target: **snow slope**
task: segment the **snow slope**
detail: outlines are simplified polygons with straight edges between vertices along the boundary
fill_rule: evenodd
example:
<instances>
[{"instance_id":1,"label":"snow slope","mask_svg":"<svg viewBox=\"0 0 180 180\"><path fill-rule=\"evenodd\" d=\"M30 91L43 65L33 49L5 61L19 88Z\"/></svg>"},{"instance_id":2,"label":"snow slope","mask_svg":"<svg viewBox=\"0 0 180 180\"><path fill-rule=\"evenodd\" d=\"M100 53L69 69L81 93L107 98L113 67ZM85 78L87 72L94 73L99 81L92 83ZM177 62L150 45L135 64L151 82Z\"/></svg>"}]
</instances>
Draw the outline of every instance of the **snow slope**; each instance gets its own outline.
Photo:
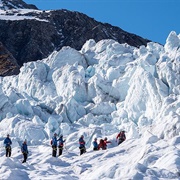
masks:
<instances>
[{"instance_id":1,"label":"snow slope","mask_svg":"<svg viewBox=\"0 0 180 180\"><path fill-rule=\"evenodd\" d=\"M63 47L60 51L54 52L47 58L41 61L26 63L21 69L20 74L16 76L0 78L0 95L1 99L0 104L0 136L1 140L0 159L0 179L83 179L93 180L104 179L180 179L180 136L179 138L180 127L180 36L174 32L170 32L164 47L156 43L148 43L147 47L142 46L138 49L125 44L120 44L112 40L103 40L97 43L93 40L87 41L79 52L69 47ZM66 139L66 147L61 157L55 158L51 157L51 149L49 142L54 132L59 134L63 134ZM92 152L92 141L96 136L98 139L106 137L112 142L105 151L101 150L97 152ZM4 153L3 140L9 132L13 141L13 154L11 158L5 158ZM20 151L20 145L24 139L27 139L30 153L27 164L21 164L22 157ZM79 156L78 139L82 133L85 137L87 150L86 154ZM118 146L115 140L117 133L122 129L126 130L127 140Z\"/></svg>"},{"instance_id":2,"label":"snow slope","mask_svg":"<svg viewBox=\"0 0 180 180\"><path fill-rule=\"evenodd\" d=\"M37 17L39 13L40 14L44 12L40 10L26 9L18 9L2 10L0 8L0 20L7 20L14 21L18 21L26 19L32 20L33 19L39 21L49 22L48 21L48 20L41 18L43 19L41 19Z\"/></svg>"}]
</instances>

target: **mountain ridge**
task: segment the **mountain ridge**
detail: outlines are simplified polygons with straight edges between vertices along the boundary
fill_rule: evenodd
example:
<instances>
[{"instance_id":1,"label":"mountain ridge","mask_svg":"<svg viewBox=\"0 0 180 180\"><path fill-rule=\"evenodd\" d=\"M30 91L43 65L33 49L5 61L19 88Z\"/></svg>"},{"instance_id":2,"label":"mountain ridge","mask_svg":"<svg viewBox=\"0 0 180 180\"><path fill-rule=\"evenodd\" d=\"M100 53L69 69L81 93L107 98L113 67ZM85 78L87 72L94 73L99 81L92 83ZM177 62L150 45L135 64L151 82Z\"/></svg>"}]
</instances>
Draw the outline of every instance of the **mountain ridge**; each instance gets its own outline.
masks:
<instances>
[{"instance_id":1,"label":"mountain ridge","mask_svg":"<svg viewBox=\"0 0 180 180\"><path fill-rule=\"evenodd\" d=\"M60 10L56 10L46 11L34 9L17 9L19 8L2 11L0 14L0 37L1 41L4 45L11 53L17 61L17 63L21 66L26 62L40 60L45 58L55 50L59 50L64 46L69 46L76 49L76 50L80 50L83 44L89 39L93 39L97 42L103 39L113 39L120 43L126 43L132 46L139 47L142 45L146 45L151 40L144 39L141 37L127 32L118 27L111 25L107 23L102 23L95 20L82 13L74 11L69 11L64 9Z\"/></svg>"}]
</instances>

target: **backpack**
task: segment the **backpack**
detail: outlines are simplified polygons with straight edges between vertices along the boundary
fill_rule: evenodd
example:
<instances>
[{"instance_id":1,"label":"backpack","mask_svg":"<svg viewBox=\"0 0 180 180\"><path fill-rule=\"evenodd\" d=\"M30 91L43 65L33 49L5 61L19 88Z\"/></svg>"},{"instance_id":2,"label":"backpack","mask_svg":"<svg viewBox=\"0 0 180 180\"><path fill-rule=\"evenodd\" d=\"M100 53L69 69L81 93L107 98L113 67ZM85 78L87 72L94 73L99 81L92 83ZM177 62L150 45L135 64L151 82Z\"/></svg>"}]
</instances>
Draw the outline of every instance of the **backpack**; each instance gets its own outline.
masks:
<instances>
[{"instance_id":1,"label":"backpack","mask_svg":"<svg viewBox=\"0 0 180 180\"><path fill-rule=\"evenodd\" d=\"M105 143L103 139L100 139L99 148L105 149Z\"/></svg>"},{"instance_id":2,"label":"backpack","mask_svg":"<svg viewBox=\"0 0 180 180\"><path fill-rule=\"evenodd\" d=\"M50 144L51 146L53 142L51 141L53 140L50 140Z\"/></svg>"},{"instance_id":3,"label":"backpack","mask_svg":"<svg viewBox=\"0 0 180 180\"><path fill-rule=\"evenodd\" d=\"M119 139L121 140L125 140L125 134L122 130L120 133Z\"/></svg>"},{"instance_id":4,"label":"backpack","mask_svg":"<svg viewBox=\"0 0 180 180\"><path fill-rule=\"evenodd\" d=\"M100 139L100 144L103 145L104 144L104 140L102 139Z\"/></svg>"}]
</instances>

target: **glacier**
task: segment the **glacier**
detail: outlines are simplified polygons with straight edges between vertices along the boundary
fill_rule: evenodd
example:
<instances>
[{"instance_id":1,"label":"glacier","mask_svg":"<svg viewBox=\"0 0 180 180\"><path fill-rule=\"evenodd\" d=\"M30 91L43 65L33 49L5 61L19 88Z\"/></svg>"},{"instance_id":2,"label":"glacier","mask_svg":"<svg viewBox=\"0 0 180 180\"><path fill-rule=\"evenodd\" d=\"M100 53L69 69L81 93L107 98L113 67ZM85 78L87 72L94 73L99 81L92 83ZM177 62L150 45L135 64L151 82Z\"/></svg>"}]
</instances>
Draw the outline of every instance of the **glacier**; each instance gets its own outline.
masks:
<instances>
[{"instance_id":1,"label":"glacier","mask_svg":"<svg viewBox=\"0 0 180 180\"><path fill-rule=\"evenodd\" d=\"M34 62L25 63L17 76L0 77L0 95L1 99L0 104L0 163L1 161L0 179L78 179L96 180L101 179L113 179L117 180L122 179L180 179L180 173L180 84L180 36L173 31L168 35L165 46L152 42L148 43L147 47L143 46L137 48L108 39L95 42L92 38L86 42L80 51L74 49L69 47L64 47L59 51L55 51L47 58ZM63 134L66 139L66 145L63 154L60 158L55 158L51 157L51 147L49 142L55 131L58 135ZM99 139L106 136L112 143L108 145L108 149L104 151L92 152L92 142L95 137ZM12 158L8 158L4 157L3 139L9 133L13 142ZM27 164L21 164L21 157L19 147L25 138L27 140L30 152ZM78 139L83 133L85 137L87 150L86 154L79 156ZM126 131L127 140L118 146L115 140L117 134L122 129Z\"/></svg>"}]
</instances>

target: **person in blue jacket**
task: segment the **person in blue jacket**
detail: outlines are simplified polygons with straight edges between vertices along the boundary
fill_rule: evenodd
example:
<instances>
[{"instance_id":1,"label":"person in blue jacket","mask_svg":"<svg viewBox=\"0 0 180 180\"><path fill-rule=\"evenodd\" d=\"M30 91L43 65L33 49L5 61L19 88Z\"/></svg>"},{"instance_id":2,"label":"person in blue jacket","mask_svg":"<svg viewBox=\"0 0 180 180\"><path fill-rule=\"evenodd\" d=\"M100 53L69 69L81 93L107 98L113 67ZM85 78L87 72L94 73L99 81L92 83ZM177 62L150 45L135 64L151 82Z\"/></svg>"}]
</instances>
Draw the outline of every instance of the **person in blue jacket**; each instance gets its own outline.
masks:
<instances>
[{"instance_id":1,"label":"person in blue jacket","mask_svg":"<svg viewBox=\"0 0 180 180\"><path fill-rule=\"evenodd\" d=\"M23 163L25 163L27 159L28 155L28 149L26 140L25 140L22 145L21 147L21 151L23 155L24 159L22 162Z\"/></svg>"},{"instance_id":2,"label":"person in blue jacket","mask_svg":"<svg viewBox=\"0 0 180 180\"><path fill-rule=\"evenodd\" d=\"M79 143L80 155L81 155L86 152L85 144L84 137L82 134L81 137L79 139Z\"/></svg>"},{"instance_id":3,"label":"person in blue jacket","mask_svg":"<svg viewBox=\"0 0 180 180\"><path fill-rule=\"evenodd\" d=\"M55 157L56 157L57 151L57 141L58 143L59 139L57 139L57 133L54 133L54 137L53 135L51 142L52 148L52 156Z\"/></svg>"},{"instance_id":4,"label":"person in blue jacket","mask_svg":"<svg viewBox=\"0 0 180 180\"><path fill-rule=\"evenodd\" d=\"M7 134L7 136L4 141L5 146L6 150L6 157L11 157L11 146L12 142L9 136L9 134Z\"/></svg>"},{"instance_id":5,"label":"person in blue jacket","mask_svg":"<svg viewBox=\"0 0 180 180\"><path fill-rule=\"evenodd\" d=\"M93 150L96 150L94 151L98 150L98 147L97 138L95 138L93 142Z\"/></svg>"},{"instance_id":6,"label":"person in blue jacket","mask_svg":"<svg viewBox=\"0 0 180 180\"><path fill-rule=\"evenodd\" d=\"M63 140L63 135L60 135L60 138L58 139L59 143L59 147L58 145L59 151L59 156L62 155L63 148L65 140Z\"/></svg>"}]
</instances>

